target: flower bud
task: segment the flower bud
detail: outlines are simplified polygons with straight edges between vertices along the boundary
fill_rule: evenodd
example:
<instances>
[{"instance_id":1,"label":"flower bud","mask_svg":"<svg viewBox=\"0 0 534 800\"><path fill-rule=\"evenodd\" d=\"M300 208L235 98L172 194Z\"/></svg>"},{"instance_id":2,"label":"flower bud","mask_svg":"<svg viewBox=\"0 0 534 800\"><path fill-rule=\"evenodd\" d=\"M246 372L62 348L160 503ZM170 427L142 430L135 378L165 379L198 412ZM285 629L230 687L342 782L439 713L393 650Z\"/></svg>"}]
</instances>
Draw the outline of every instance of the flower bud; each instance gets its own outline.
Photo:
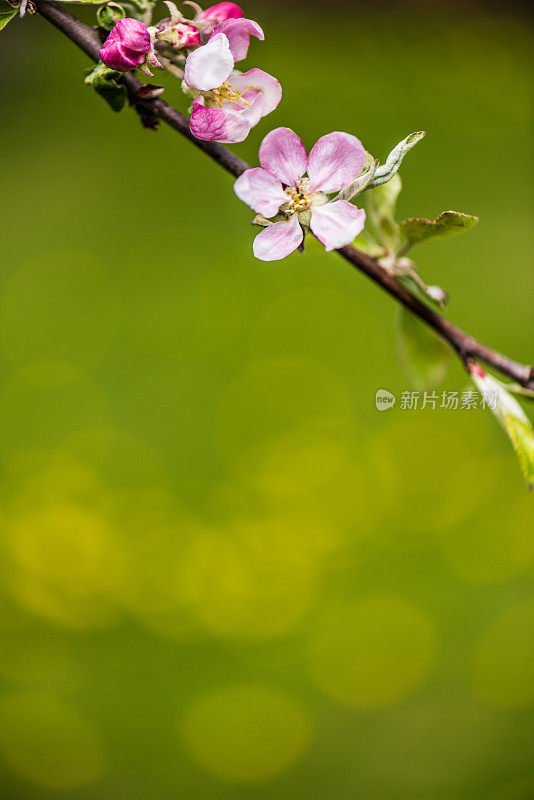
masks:
<instances>
[{"instance_id":1,"label":"flower bud","mask_svg":"<svg viewBox=\"0 0 534 800\"><path fill-rule=\"evenodd\" d=\"M230 2L222 2L203 11L199 18L207 24L207 26L211 28L229 19L245 18L242 10L237 4Z\"/></svg>"},{"instance_id":2,"label":"flower bud","mask_svg":"<svg viewBox=\"0 0 534 800\"><path fill-rule=\"evenodd\" d=\"M427 286L427 292L431 299L435 300L439 305L446 305L449 299L448 293L440 287L435 285Z\"/></svg>"},{"instance_id":3,"label":"flower bud","mask_svg":"<svg viewBox=\"0 0 534 800\"><path fill-rule=\"evenodd\" d=\"M146 55L150 52L152 48L150 35L146 25L139 21L131 18L124 18L117 23L110 33L99 52L100 58L105 65L120 72L126 72L140 66L145 60Z\"/></svg>"}]
</instances>

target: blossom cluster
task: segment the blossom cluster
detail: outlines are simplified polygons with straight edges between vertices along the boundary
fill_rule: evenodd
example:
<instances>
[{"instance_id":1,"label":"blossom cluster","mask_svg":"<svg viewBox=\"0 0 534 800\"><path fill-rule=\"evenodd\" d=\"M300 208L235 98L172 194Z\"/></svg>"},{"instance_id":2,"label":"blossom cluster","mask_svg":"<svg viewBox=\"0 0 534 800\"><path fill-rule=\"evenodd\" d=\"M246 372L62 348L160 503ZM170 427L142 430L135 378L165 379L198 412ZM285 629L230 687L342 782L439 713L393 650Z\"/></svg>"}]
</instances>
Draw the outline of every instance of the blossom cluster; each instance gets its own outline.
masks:
<instances>
[{"instance_id":1,"label":"blossom cluster","mask_svg":"<svg viewBox=\"0 0 534 800\"><path fill-rule=\"evenodd\" d=\"M252 69L241 73L235 66L247 57L251 36L261 40L265 38L261 26L254 21L245 18L241 8L234 3L224 2L197 13L194 19L186 19L173 2L166 2L171 15L150 28L138 20L130 18L119 19L100 50L101 61L111 69L122 72L141 67L151 75L149 66L162 67L169 66L174 74L182 78L182 89L192 100L190 128L194 136L201 140L235 143L244 141L251 129L265 116L273 111L281 101L282 89L277 79L260 69Z\"/></svg>"},{"instance_id":2,"label":"blossom cluster","mask_svg":"<svg viewBox=\"0 0 534 800\"><path fill-rule=\"evenodd\" d=\"M241 143L261 119L276 109L282 98L282 87L277 79L257 67L242 73L236 66L247 57L251 36L264 41L264 32L258 23L245 17L240 7L231 2L223 2L204 10L192 3L196 11L195 19L186 19L171 0L164 0L170 15L152 27L134 18L123 18L116 23L100 50L101 61L110 69L121 72L140 69L151 75L150 66L165 68L181 80L182 91L191 99L190 130L197 139L227 143ZM342 195L367 165L367 154L360 141L347 133L335 132L320 138L308 154L300 138L288 128L280 127L266 136L260 148L260 167L245 171L235 183L236 195L261 216L262 231L256 237L253 249L257 258L268 261L281 259L302 246L306 233L312 232L328 251L353 242L365 225L365 213Z\"/></svg>"}]
</instances>

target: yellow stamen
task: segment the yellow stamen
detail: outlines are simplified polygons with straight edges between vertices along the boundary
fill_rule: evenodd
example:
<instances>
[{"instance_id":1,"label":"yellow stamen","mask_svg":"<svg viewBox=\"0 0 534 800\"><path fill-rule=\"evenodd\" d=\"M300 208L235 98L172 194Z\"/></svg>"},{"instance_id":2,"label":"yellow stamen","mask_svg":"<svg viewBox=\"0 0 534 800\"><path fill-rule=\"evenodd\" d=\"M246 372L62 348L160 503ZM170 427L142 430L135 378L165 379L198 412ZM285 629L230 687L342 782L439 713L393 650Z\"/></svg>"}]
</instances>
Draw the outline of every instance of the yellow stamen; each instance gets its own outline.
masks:
<instances>
[{"instance_id":1,"label":"yellow stamen","mask_svg":"<svg viewBox=\"0 0 534 800\"><path fill-rule=\"evenodd\" d=\"M226 81L218 88L211 91L211 96L210 100L212 105L222 108L223 104L228 102L239 103L249 107L251 103L249 103L241 97L245 92L254 87L250 86L241 92L232 87L228 81Z\"/></svg>"},{"instance_id":2,"label":"yellow stamen","mask_svg":"<svg viewBox=\"0 0 534 800\"><path fill-rule=\"evenodd\" d=\"M296 187L288 187L285 192L289 199L287 205L287 213L290 215L308 210L312 205L313 198L316 192L309 192L309 182L307 179L298 180Z\"/></svg>"}]
</instances>

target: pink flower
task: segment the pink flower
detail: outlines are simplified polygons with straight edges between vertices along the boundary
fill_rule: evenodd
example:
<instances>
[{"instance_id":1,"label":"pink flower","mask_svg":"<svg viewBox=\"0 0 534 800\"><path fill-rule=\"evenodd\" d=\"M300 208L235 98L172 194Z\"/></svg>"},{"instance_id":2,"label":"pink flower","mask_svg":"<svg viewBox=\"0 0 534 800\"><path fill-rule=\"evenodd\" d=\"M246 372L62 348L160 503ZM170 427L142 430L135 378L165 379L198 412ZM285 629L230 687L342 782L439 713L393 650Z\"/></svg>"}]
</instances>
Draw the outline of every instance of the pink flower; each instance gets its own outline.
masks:
<instances>
[{"instance_id":1,"label":"pink flower","mask_svg":"<svg viewBox=\"0 0 534 800\"><path fill-rule=\"evenodd\" d=\"M255 238L253 252L258 259L266 261L281 260L301 246L308 227L329 252L352 242L364 228L366 213L346 200L331 199L327 196L349 185L362 170L366 161L366 152L357 137L336 131L319 139L308 156L301 139L289 128L278 128L269 133L262 142L259 155L262 168L247 169L236 181L234 187L237 196L255 211L267 218L275 217L281 211L285 216L285 220L270 224Z\"/></svg>"},{"instance_id":2,"label":"pink flower","mask_svg":"<svg viewBox=\"0 0 534 800\"><path fill-rule=\"evenodd\" d=\"M100 60L110 68L122 72L126 72L142 65L145 61L152 48L151 39L148 29L142 22L131 18L125 18L118 21L103 44L99 52Z\"/></svg>"},{"instance_id":3,"label":"pink flower","mask_svg":"<svg viewBox=\"0 0 534 800\"><path fill-rule=\"evenodd\" d=\"M238 19L222 23L231 27L225 32L214 32L207 44L192 52L188 57L185 66L183 90L194 99L190 127L193 136L203 140L213 140L226 143L243 141L260 119L273 111L281 101L282 90L278 80L258 68L242 74L234 71L235 61L243 57L246 52L251 34L263 39L263 33L257 24L249 20ZM232 28L231 22L240 26Z\"/></svg>"},{"instance_id":4,"label":"pink flower","mask_svg":"<svg viewBox=\"0 0 534 800\"><path fill-rule=\"evenodd\" d=\"M198 20L201 20L206 23L206 29L211 29L220 23L230 19L244 18L244 15L240 7L234 3L230 2L222 2L205 10L199 15Z\"/></svg>"}]
</instances>

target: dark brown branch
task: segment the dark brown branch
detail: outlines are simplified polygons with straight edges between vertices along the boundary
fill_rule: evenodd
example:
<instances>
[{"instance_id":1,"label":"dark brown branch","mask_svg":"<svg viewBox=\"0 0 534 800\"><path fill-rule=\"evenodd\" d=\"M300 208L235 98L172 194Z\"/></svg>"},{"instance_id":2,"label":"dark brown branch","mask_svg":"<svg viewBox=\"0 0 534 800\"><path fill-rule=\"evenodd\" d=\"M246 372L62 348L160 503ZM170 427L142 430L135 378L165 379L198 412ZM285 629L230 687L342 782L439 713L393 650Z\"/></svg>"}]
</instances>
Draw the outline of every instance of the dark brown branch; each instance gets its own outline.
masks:
<instances>
[{"instance_id":1,"label":"dark brown branch","mask_svg":"<svg viewBox=\"0 0 534 800\"><path fill-rule=\"evenodd\" d=\"M466 367L474 359L478 359L524 387L534 390L534 368L521 364L486 346L456 326L411 294L402 286L372 258L351 246L338 250L341 256L376 283L396 300L417 316L452 346ZM190 133L188 119L175 108L160 98L140 101L137 92L144 85L131 74L125 74L123 80L128 92L130 104L136 107L145 106L152 116L158 117L180 133L235 177L241 175L249 166L219 143L199 141ZM100 43L96 30L78 20L52 0L33 0L33 4L38 13L50 22L76 44L93 60L97 62Z\"/></svg>"}]
</instances>

